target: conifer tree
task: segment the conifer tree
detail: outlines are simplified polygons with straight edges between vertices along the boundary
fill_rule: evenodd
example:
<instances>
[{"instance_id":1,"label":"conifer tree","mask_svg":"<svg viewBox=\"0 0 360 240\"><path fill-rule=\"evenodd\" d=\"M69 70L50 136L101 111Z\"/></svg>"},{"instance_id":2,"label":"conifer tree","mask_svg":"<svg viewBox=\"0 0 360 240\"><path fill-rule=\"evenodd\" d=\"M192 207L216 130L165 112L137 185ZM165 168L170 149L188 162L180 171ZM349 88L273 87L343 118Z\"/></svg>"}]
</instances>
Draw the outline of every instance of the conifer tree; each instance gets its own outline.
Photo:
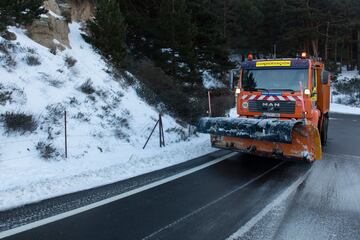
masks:
<instances>
[{"instance_id":1,"label":"conifer tree","mask_svg":"<svg viewBox=\"0 0 360 240\"><path fill-rule=\"evenodd\" d=\"M43 1L41 0L0 0L0 31L4 31L7 25L12 25L16 24L27 25L31 24L34 19L38 18L41 14L45 14L47 11L42 7Z\"/></svg>"},{"instance_id":2,"label":"conifer tree","mask_svg":"<svg viewBox=\"0 0 360 240\"><path fill-rule=\"evenodd\" d=\"M97 48L109 59L114 61L114 63L120 65L122 60L125 55L126 51L125 45L126 31L126 25L122 13L118 4L116 0L98 0L97 2L95 18L91 21L89 21L88 26L91 33L91 37L90 40L94 45Z\"/></svg>"}]
</instances>

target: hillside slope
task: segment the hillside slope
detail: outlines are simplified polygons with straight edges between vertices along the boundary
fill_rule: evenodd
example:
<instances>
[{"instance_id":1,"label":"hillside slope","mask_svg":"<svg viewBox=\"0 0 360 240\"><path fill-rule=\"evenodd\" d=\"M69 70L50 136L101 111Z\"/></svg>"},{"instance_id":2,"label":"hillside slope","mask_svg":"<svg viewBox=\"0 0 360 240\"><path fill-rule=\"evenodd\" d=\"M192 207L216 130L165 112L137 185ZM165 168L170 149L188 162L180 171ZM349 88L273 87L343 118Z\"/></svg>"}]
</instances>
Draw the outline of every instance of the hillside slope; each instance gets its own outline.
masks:
<instances>
[{"instance_id":1,"label":"hillside slope","mask_svg":"<svg viewBox=\"0 0 360 240\"><path fill-rule=\"evenodd\" d=\"M8 28L17 35L17 40L11 42L0 37L0 110L2 123L0 127L0 210L51 197L116 181L181 162L212 151L207 136L201 135L188 137L188 131L177 123L175 119L167 115L163 116L166 148L159 148L159 134L156 130L144 151L142 148L158 118L158 112L138 97L134 88L126 84L123 78L114 78L108 66L96 52L83 40L79 23L71 23L69 37L71 48L55 52L38 44L27 37L25 30L13 27ZM68 138L68 159L64 154L64 114L67 110Z\"/></svg>"}]
</instances>

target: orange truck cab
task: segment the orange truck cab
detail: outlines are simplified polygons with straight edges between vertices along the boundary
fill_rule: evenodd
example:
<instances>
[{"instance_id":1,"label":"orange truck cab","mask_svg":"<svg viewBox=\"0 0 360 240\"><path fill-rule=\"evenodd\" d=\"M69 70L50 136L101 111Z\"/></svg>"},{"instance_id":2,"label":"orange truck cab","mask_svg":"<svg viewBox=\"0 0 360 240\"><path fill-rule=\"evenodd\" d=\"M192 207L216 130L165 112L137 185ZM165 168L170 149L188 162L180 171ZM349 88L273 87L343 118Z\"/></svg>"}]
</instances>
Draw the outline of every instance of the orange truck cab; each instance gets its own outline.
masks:
<instances>
[{"instance_id":1,"label":"orange truck cab","mask_svg":"<svg viewBox=\"0 0 360 240\"><path fill-rule=\"evenodd\" d=\"M238 118L203 118L200 122L200 132L211 134L211 142L214 147L244 152L257 155L279 158L301 159L312 162L321 158L321 145L326 144L329 115L330 74L324 69L324 64L316 60L308 59L294 58L290 59L278 59L252 60L241 63L239 82L235 91Z\"/></svg>"}]
</instances>

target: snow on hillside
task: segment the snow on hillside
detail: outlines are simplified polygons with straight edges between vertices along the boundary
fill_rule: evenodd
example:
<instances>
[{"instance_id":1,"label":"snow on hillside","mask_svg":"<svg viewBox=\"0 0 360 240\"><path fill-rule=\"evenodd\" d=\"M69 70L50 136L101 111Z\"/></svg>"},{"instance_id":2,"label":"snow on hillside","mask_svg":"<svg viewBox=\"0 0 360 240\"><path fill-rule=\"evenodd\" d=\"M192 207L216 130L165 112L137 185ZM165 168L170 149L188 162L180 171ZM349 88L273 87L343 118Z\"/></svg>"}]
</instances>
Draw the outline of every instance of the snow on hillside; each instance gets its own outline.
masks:
<instances>
[{"instance_id":1,"label":"snow on hillside","mask_svg":"<svg viewBox=\"0 0 360 240\"><path fill-rule=\"evenodd\" d=\"M332 83L331 90L331 112L345 113L352 114L360 114L360 76L358 70L348 71L344 67L341 73L336 77L336 81Z\"/></svg>"},{"instance_id":2,"label":"snow on hillside","mask_svg":"<svg viewBox=\"0 0 360 240\"><path fill-rule=\"evenodd\" d=\"M0 37L0 109L2 123L0 127L0 210L60 195L109 183L168 166L214 151L210 146L208 136L204 135L187 138L187 131L166 114L163 119L166 147L159 149L158 131L156 131L145 150L141 149L158 117L158 112L139 98L133 88L127 85L123 79L114 79L105 63L82 38L79 24L73 22L70 26L70 38L71 48L55 54L27 37L23 29L12 27L8 28L17 35L17 41L7 42ZM35 121L38 127L33 132L25 131L20 125L19 132L8 126L5 120L9 113L23 113ZM64 124L63 117L66 109L68 117L68 159L64 155Z\"/></svg>"}]
</instances>

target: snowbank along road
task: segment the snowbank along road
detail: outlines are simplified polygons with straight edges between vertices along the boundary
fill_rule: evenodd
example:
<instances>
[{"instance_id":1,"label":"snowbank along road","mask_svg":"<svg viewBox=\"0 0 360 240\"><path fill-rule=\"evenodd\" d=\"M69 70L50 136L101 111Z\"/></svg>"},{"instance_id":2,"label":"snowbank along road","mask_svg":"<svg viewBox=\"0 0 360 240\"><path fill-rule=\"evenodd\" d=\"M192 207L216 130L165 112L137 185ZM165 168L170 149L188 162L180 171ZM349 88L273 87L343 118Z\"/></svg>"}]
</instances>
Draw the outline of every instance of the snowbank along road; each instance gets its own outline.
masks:
<instances>
[{"instance_id":1,"label":"snowbank along road","mask_svg":"<svg viewBox=\"0 0 360 240\"><path fill-rule=\"evenodd\" d=\"M329 141L325 148L323 160L310 165L304 163L279 161L220 151L208 155L185 163L121 182L98 188L64 196L0 213L0 238L15 239L237 239L360 239L360 147L360 116L351 115L331 114Z\"/></svg>"}]
</instances>

